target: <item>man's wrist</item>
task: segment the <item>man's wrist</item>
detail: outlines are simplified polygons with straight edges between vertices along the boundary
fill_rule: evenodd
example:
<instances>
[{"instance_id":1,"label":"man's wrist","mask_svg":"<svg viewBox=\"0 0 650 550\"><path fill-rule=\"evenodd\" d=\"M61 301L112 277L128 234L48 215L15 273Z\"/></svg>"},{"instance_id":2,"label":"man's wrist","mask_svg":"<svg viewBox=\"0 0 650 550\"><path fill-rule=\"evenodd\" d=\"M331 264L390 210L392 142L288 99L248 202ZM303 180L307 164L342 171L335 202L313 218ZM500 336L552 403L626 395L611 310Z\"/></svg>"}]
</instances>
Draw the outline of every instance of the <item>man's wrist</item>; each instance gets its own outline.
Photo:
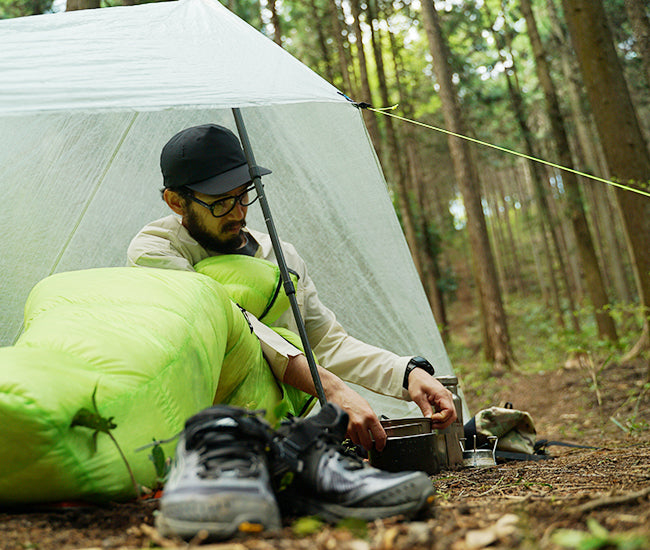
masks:
<instances>
[{"instance_id":1,"label":"man's wrist","mask_svg":"<svg viewBox=\"0 0 650 550\"><path fill-rule=\"evenodd\" d=\"M417 368L423 370L433 377L435 374L435 369L425 358L418 356L415 357L411 358L406 367L403 382L403 388L408 390L409 380L409 376L412 371Z\"/></svg>"}]
</instances>

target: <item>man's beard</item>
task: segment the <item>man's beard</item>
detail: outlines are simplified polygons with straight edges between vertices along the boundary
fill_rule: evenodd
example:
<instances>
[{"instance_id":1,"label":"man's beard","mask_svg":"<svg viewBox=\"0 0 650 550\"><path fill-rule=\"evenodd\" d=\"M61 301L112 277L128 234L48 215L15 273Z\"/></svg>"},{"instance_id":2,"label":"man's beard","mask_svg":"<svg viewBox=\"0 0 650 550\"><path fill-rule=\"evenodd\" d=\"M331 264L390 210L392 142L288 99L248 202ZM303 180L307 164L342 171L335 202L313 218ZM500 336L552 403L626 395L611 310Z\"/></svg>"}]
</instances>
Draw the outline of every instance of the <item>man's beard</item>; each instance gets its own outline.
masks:
<instances>
[{"instance_id":1,"label":"man's beard","mask_svg":"<svg viewBox=\"0 0 650 550\"><path fill-rule=\"evenodd\" d=\"M227 239L220 239L209 232L191 209L184 216L183 224L191 236L204 248L222 254L233 253L244 244L246 239L240 230L240 232ZM226 230L239 225L245 228L245 220L227 223L221 228Z\"/></svg>"}]
</instances>

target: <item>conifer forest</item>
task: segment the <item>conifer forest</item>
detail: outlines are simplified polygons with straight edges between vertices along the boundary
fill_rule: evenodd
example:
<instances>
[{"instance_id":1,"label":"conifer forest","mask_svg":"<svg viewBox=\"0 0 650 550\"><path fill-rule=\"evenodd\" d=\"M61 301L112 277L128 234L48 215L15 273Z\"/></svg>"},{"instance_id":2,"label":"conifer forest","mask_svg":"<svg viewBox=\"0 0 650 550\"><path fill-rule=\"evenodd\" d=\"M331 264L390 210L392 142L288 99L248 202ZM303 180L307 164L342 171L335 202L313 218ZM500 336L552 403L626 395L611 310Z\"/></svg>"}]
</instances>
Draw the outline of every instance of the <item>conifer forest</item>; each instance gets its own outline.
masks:
<instances>
[{"instance_id":1,"label":"conifer forest","mask_svg":"<svg viewBox=\"0 0 650 550\"><path fill-rule=\"evenodd\" d=\"M570 441L591 449L553 450L556 460L509 464L479 471L448 472L435 477L436 503L430 515L412 522L390 521L340 527L292 523L280 537L251 537L226 548L340 548L359 549L454 548L650 548L650 540L650 118L650 3L646 0L221 0L222 4L328 81L362 109L364 121L381 165L403 233L470 411L510 402L533 415L540 438ZM82 511L30 514L0 513L0 548L131 548L151 546L185 547L161 538L151 526L155 503L93 512L87 522ZM133 0L0 0L0 19L144 3Z\"/></svg>"}]
</instances>

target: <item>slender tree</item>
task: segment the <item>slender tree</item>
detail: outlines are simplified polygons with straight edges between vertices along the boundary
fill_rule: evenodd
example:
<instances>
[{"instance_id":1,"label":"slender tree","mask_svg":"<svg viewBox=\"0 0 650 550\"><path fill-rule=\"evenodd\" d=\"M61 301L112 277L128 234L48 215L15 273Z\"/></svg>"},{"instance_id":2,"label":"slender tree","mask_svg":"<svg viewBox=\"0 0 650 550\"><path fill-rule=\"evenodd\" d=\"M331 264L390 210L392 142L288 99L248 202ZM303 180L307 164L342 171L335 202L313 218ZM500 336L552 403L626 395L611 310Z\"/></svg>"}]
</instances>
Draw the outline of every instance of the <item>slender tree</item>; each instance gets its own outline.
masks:
<instances>
[{"instance_id":1,"label":"slender tree","mask_svg":"<svg viewBox=\"0 0 650 550\"><path fill-rule=\"evenodd\" d=\"M624 0L625 7L632 29L635 39L635 48L642 60L646 75L648 85L650 85L650 20L648 16L648 4L647 0Z\"/></svg>"},{"instance_id":2,"label":"slender tree","mask_svg":"<svg viewBox=\"0 0 650 550\"><path fill-rule=\"evenodd\" d=\"M499 366L510 366L513 362L505 312L502 301L493 254L487 234L487 228L480 197L478 172L466 141L449 135L449 143L456 180L461 192L467 214L468 229L484 324L484 347L487 358ZM445 123L448 130L457 134L465 135L465 125L452 77L447 46L443 37L437 12L432 0L425 0L422 4L423 19L433 60L434 71L440 88L440 96Z\"/></svg>"},{"instance_id":3,"label":"slender tree","mask_svg":"<svg viewBox=\"0 0 650 550\"><path fill-rule=\"evenodd\" d=\"M342 76L344 88L344 92L352 97L356 96L357 92L353 85L350 77L348 51L345 46L346 40L343 34L343 26L340 17L340 9L335 0L329 0L328 7L330 17L334 31L334 38L337 48L340 71Z\"/></svg>"},{"instance_id":4,"label":"slender tree","mask_svg":"<svg viewBox=\"0 0 650 550\"><path fill-rule=\"evenodd\" d=\"M325 78L330 82L335 83L334 63L331 57L330 49L328 46L326 33L325 16L316 0L308 0L309 12L310 30L315 30L315 36L318 46L317 51L321 54L317 58L318 60L316 64L321 67ZM309 49L309 45L303 47L303 52L305 47ZM307 15L303 13L303 18ZM302 33L303 35L310 33Z\"/></svg>"},{"instance_id":5,"label":"slender tree","mask_svg":"<svg viewBox=\"0 0 650 550\"><path fill-rule=\"evenodd\" d=\"M614 45L601 0L563 0L565 16L577 55L610 172L618 181L647 192L650 188L650 154L638 121ZM623 216L635 271L641 304L644 308L644 332L635 349L647 348L650 344L648 331L650 322L650 198L641 196L631 191L618 189L616 193Z\"/></svg>"},{"instance_id":6,"label":"slender tree","mask_svg":"<svg viewBox=\"0 0 650 550\"><path fill-rule=\"evenodd\" d=\"M440 250L439 240L432 229L435 224L431 219L427 202L421 161L411 126L406 126L404 135L399 138L405 153L405 178L408 190L405 194L405 198L413 217L414 232L417 244L414 253L418 255L421 273L420 275L431 309L440 328L441 335L444 341L448 341L449 337L447 314L440 283L440 269L438 257ZM397 38L392 31L390 23L391 5L384 2L382 8L388 28L388 36L394 75L394 88L396 89L399 103L408 119L413 117L411 98L405 88L402 76L404 72Z\"/></svg>"},{"instance_id":7,"label":"slender tree","mask_svg":"<svg viewBox=\"0 0 650 550\"><path fill-rule=\"evenodd\" d=\"M548 203L547 191L544 182L544 171L539 163L527 159L528 169L541 216L539 222L544 247L546 251L544 255L551 289L551 295L558 322L561 327L565 327L560 298L560 294L552 257L545 236L545 226L549 228L555 254L558 260L560 272L564 275L564 280L568 281L568 276L560 247L558 235L553 229L555 225ZM510 69L505 72L506 81L513 112L524 142L525 150L529 157L539 157L538 153L535 148L533 132L529 126L525 112L523 95L518 83L516 58L512 51L512 41L507 28L504 37L494 30L494 25L490 26L498 48L501 61L505 64L506 60L503 52L508 52L512 63ZM576 308L567 282L567 290L566 294L574 330L579 332L580 328L577 316L573 314ZM486 10L490 19L489 10L486 4Z\"/></svg>"},{"instance_id":8,"label":"slender tree","mask_svg":"<svg viewBox=\"0 0 650 550\"><path fill-rule=\"evenodd\" d=\"M599 336L615 343L618 339L614 322L608 311L609 301L588 225L577 177L573 172L563 172L562 179L567 195L568 214L571 220L589 294L593 305ZM557 152L559 164L572 169L573 165L570 147L564 120L544 49L538 31L530 0L520 0L521 9L527 24L528 34L535 57L535 65L539 81L544 91L548 112Z\"/></svg>"},{"instance_id":9,"label":"slender tree","mask_svg":"<svg viewBox=\"0 0 650 550\"><path fill-rule=\"evenodd\" d=\"M350 5L354 19L354 31L356 40L357 52L357 59L360 72L361 85L363 96L358 99L361 101L365 101L371 104L373 103L373 94L369 83L367 63L365 53L363 42L363 34L361 26L361 13L360 0L351 0ZM379 128L374 113L364 109L364 119L368 128L369 133L379 157L382 158L382 151Z\"/></svg>"},{"instance_id":10,"label":"slender tree","mask_svg":"<svg viewBox=\"0 0 650 550\"><path fill-rule=\"evenodd\" d=\"M66 5L66 11L73 11L87 9L95 9L101 7L101 0L67 0Z\"/></svg>"},{"instance_id":11,"label":"slender tree","mask_svg":"<svg viewBox=\"0 0 650 550\"><path fill-rule=\"evenodd\" d=\"M577 143L574 147L577 162L585 171L605 177L609 175L593 120L584 97L584 85L566 29L560 20L554 0L547 0L546 5L553 32L553 48L558 54L562 74L569 101L571 118L576 132ZM620 247L617 238L617 226L623 222L618 212L611 212L609 205L611 195L606 187L590 181L583 181L583 189L592 201L591 218L596 228L600 224L604 227L600 238L603 261L607 268L602 269L603 276L612 278L618 298L627 303L631 301L631 293L626 281L625 269L629 262L625 255L626 249Z\"/></svg>"},{"instance_id":12,"label":"slender tree","mask_svg":"<svg viewBox=\"0 0 650 550\"><path fill-rule=\"evenodd\" d=\"M277 11L277 4L276 0L267 0L267 8L271 14L271 23L273 27L273 41L278 45L282 46L282 28L279 15Z\"/></svg>"},{"instance_id":13,"label":"slender tree","mask_svg":"<svg viewBox=\"0 0 650 550\"><path fill-rule=\"evenodd\" d=\"M423 273L418 252L417 234L415 228L412 207L409 201L407 178L399 141L394 127L392 118L388 117L384 121L385 125L392 178L396 185L397 197L406 239L409 246L414 263L421 278ZM373 51L381 101L385 105L390 104L389 93L386 78L381 43L380 28L376 25L375 6L371 0L367 4L367 18L371 31L371 42Z\"/></svg>"}]
</instances>

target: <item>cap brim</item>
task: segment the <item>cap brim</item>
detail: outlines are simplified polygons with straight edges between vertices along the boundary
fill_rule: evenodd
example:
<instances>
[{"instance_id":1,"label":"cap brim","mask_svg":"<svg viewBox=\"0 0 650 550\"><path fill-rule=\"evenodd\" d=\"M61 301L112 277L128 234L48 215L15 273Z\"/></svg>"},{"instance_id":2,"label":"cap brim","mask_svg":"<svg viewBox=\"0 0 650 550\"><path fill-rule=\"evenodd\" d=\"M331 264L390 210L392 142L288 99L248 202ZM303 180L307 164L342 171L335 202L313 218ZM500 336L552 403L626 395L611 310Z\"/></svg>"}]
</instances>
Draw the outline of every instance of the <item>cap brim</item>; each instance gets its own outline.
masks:
<instances>
[{"instance_id":1,"label":"cap brim","mask_svg":"<svg viewBox=\"0 0 650 550\"><path fill-rule=\"evenodd\" d=\"M197 183L193 183L185 186L195 191L207 195L220 195L226 193L250 182L251 180L248 164L245 164L203 181ZM267 175L273 172L269 169L259 166L260 175Z\"/></svg>"}]
</instances>

